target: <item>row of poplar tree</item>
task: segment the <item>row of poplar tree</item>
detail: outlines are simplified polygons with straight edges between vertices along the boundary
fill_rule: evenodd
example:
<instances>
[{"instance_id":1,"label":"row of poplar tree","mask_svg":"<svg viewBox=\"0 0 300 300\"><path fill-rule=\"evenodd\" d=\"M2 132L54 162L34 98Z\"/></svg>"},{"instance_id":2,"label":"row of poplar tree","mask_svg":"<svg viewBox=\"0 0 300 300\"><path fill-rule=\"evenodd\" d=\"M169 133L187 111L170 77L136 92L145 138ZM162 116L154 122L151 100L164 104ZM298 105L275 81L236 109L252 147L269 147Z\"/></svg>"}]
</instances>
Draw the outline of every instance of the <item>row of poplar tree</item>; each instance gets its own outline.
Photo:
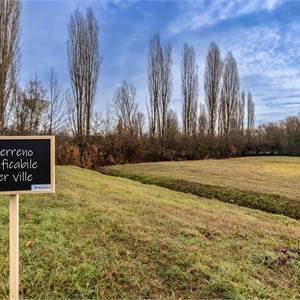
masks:
<instances>
[{"instance_id":1,"label":"row of poplar tree","mask_svg":"<svg viewBox=\"0 0 300 300\"><path fill-rule=\"evenodd\" d=\"M21 0L1 0L0 6L0 128L2 134L56 134L64 154L71 156L66 160L72 163L78 159L79 164L83 164L82 156L90 162L89 166L106 163L148 160L197 158L215 156L239 155L248 151L260 151L258 140L265 132L263 126L255 127L255 107L252 95L241 91L237 62L230 51L223 59L219 47L214 43L209 44L204 71L204 98L201 104L199 100L199 83L197 59L193 46L184 43L181 64L181 81L182 101L181 122L179 122L176 113L169 108L172 97L172 49L170 45L162 45L159 34L153 35L149 42L148 59L148 94L147 113L139 112L135 87L124 80L116 90L112 102L113 112L104 114L93 112L101 64L101 55L99 43L99 26L92 9L82 12L77 8L71 15L67 24L68 30L67 52L70 86L68 90L63 89L52 69L45 83L36 77L24 88L19 87L18 78L20 67L20 28ZM64 157L60 157L61 162L64 163Z\"/></svg>"}]
</instances>

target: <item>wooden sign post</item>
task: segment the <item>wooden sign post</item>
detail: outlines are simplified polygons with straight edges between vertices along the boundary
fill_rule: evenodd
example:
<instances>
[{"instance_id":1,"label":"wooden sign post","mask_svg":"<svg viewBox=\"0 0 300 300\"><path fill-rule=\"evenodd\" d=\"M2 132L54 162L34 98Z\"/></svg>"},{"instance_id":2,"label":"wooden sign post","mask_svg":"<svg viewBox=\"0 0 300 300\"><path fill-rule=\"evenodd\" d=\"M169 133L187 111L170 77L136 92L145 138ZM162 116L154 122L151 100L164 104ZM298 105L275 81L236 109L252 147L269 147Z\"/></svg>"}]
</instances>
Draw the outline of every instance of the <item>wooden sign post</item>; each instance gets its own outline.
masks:
<instances>
[{"instance_id":1,"label":"wooden sign post","mask_svg":"<svg viewBox=\"0 0 300 300\"><path fill-rule=\"evenodd\" d=\"M9 216L10 228L10 263L9 267L10 271L10 300L19 299L19 195L11 195L9 205L9 212L10 218Z\"/></svg>"},{"instance_id":2,"label":"wooden sign post","mask_svg":"<svg viewBox=\"0 0 300 300\"><path fill-rule=\"evenodd\" d=\"M9 206L10 238L10 262L9 266L10 274L10 300L19 300L19 194L55 193L55 141L53 136L0 136L0 194L10 195Z\"/></svg>"}]
</instances>

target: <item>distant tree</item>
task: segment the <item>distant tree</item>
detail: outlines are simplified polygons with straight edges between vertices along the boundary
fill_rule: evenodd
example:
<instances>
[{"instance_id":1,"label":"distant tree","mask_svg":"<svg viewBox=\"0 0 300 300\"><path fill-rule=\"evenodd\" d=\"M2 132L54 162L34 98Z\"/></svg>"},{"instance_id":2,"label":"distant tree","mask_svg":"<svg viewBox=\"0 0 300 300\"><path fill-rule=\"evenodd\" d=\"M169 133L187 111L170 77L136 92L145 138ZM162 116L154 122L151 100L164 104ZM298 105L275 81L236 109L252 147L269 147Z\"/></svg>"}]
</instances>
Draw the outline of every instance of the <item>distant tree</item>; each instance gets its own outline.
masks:
<instances>
[{"instance_id":1,"label":"distant tree","mask_svg":"<svg viewBox=\"0 0 300 300\"><path fill-rule=\"evenodd\" d=\"M21 5L19 0L1 0L0 3L0 132L3 132L6 125L6 115L9 102L12 101L13 97L19 97L16 95L17 89L17 77L19 69L19 44L20 22L20 17Z\"/></svg>"},{"instance_id":2,"label":"distant tree","mask_svg":"<svg viewBox=\"0 0 300 300\"><path fill-rule=\"evenodd\" d=\"M26 98L24 99L27 110L29 112L28 117L28 124L29 134L38 134L42 130L41 126L43 122L44 115L50 103L46 99L46 90L41 81L37 77L33 80L29 81L28 87L25 91Z\"/></svg>"},{"instance_id":3,"label":"distant tree","mask_svg":"<svg viewBox=\"0 0 300 300\"><path fill-rule=\"evenodd\" d=\"M136 125L138 134L140 138L143 136L144 129L145 125L145 115L141 112L137 112L136 121Z\"/></svg>"},{"instance_id":4,"label":"distant tree","mask_svg":"<svg viewBox=\"0 0 300 300\"><path fill-rule=\"evenodd\" d=\"M282 123L278 122L269 122L271 123L264 124L263 127L264 134L263 139L263 143L265 144L267 152L270 154L275 154L276 152L281 153L281 143L284 138L284 127ZM251 144L251 136L252 138L251 134L248 138L249 147Z\"/></svg>"},{"instance_id":5,"label":"distant tree","mask_svg":"<svg viewBox=\"0 0 300 300\"><path fill-rule=\"evenodd\" d=\"M295 116L297 117L289 117L285 120L284 124L285 130L285 145L284 154L296 155L300 155L300 116Z\"/></svg>"},{"instance_id":6,"label":"distant tree","mask_svg":"<svg viewBox=\"0 0 300 300\"><path fill-rule=\"evenodd\" d=\"M62 128L64 121L64 115L65 113L63 103L62 91L60 86L59 85L57 77L53 69L51 69L48 78L48 98L47 96L48 103L48 107L46 113L46 129L47 133L51 135L58 132L58 130Z\"/></svg>"},{"instance_id":7,"label":"distant tree","mask_svg":"<svg viewBox=\"0 0 300 300\"><path fill-rule=\"evenodd\" d=\"M235 133L243 133L244 121L245 100L244 96L244 92L242 92L242 93L237 99L235 106L233 110L233 114L231 124L231 129L233 129L237 132Z\"/></svg>"},{"instance_id":8,"label":"distant tree","mask_svg":"<svg viewBox=\"0 0 300 300\"><path fill-rule=\"evenodd\" d=\"M166 138L166 145L168 149L172 149L174 152L176 147L177 141L177 137L179 132L179 128L177 115L173 110L169 110L167 116ZM169 156L168 157L166 153L164 153L164 158L171 159L173 158L173 155Z\"/></svg>"},{"instance_id":9,"label":"distant tree","mask_svg":"<svg viewBox=\"0 0 300 300\"><path fill-rule=\"evenodd\" d=\"M206 60L205 72L204 77L204 83L205 99L207 115L208 127L208 131L211 136L215 135L218 113L219 100L221 85L221 78L222 74L223 64L220 51L218 47L215 43L211 43L208 52Z\"/></svg>"},{"instance_id":10,"label":"distant tree","mask_svg":"<svg viewBox=\"0 0 300 300\"><path fill-rule=\"evenodd\" d=\"M110 134L112 130L112 120L110 107L111 106L107 105L106 110L106 115L104 123L105 123L105 134L106 136Z\"/></svg>"},{"instance_id":11,"label":"distant tree","mask_svg":"<svg viewBox=\"0 0 300 300\"><path fill-rule=\"evenodd\" d=\"M220 113L220 123L222 132L226 139L226 144L228 141L228 137L236 116L237 105L240 93L239 88L240 88L239 81L239 76L236 61L233 56L232 53L228 53L228 54L225 60L223 75L222 88L221 92Z\"/></svg>"},{"instance_id":12,"label":"distant tree","mask_svg":"<svg viewBox=\"0 0 300 300\"><path fill-rule=\"evenodd\" d=\"M179 131L179 124L176 112L172 110L169 110L167 116L168 114L168 119L167 117L168 123L167 121L168 127L168 132L176 133L176 135Z\"/></svg>"},{"instance_id":13,"label":"distant tree","mask_svg":"<svg viewBox=\"0 0 300 300\"><path fill-rule=\"evenodd\" d=\"M196 132L197 122L197 116L198 94L198 67L196 63L195 52L193 47L188 45L189 44L184 44L183 57L181 65L181 86L183 98L182 114L183 130L184 134L190 135Z\"/></svg>"},{"instance_id":14,"label":"distant tree","mask_svg":"<svg viewBox=\"0 0 300 300\"><path fill-rule=\"evenodd\" d=\"M238 111L238 126L242 133L244 133L244 129L245 115L245 92L243 91L239 100Z\"/></svg>"},{"instance_id":15,"label":"distant tree","mask_svg":"<svg viewBox=\"0 0 300 300\"><path fill-rule=\"evenodd\" d=\"M132 135L136 133L137 119L137 105L135 101L136 90L135 90L134 86L130 85L125 81L123 81L121 86L117 88L113 100L115 112L119 123L123 125L122 126L126 132Z\"/></svg>"},{"instance_id":16,"label":"distant tree","mask_svg":"<svg viewBox=\"0 0 300 300\"><path fill-rule=\"evenodd\" d=\"M30 80L27 87L24 91L19 90L16 98L13 104L14 118L13 127L13 131L18 134L27 134L32 135L41 133L44 129L43 125L45 120L45 113L50 103L46 99L46 90L42 84L42 83L37 77L33 80Z\"/></svg>"},{"instance_id":17,"label":"distant tree","mask_svg":"<svg viewBox=\"0 0 300 300\"><path fill-rule=\"evenodd\" d=\"M200 102L200 106L198 120L198 132L200 136L204 136L206 134L207 128L207 115L205 110L205 106L201 103Z\"/></svg>"},{"instance_id":18,"label":"distant tree","mask_svg":"<svg viewBox=\"0 0 300 300\"><path fill-rule=\"evenodd\" d=\"M14 98L14 99L12 106L14 123L13 121L11 130L12 134L20 134L24 135L28 134L27 128L28 118L28 109L26 105L25 106L25 101L26 97L25 92L18 88Z\"/></svg>"},{"instance_id":19,"label":"distant tree","mask_svg":"<svg viewBox=\"0 0 300 300\"><path fill-rule=\"evenodd\" d=\"M101 113L97 112L93 114L92 131L93 136L101 136L101 134L104 134L104 130L103 130L105 125L105 121Z\"/></svg>"},{"instance_id":20,"label":"distant tree","mask_svg":"<svg viewBox=\"0 0 300 300\"><path fill-rule=\"evenodd\" d=\"M250 139L254 129L255 119L255 106L252 95L249 91L248 93L247 108L247 133L248 139Z\"/></svg>"},{"instance_id":21,"label":"distant tree","mask_svg":"<svg viewBox=\"0 0 300 300\"><path fill-rule=\"evenodd\" d=\"M93 13L92 9L88 9L85 16L82 14L79 9L76 9L71 16L68 26L69 37L68 44L68 50L69 72L72 90L71 95L71 100L72 107L70 111L73 115L71 118L76 141L79 143L83 143L89 140L91 128L91 124L93 113L93 106L96 90L101 60L100 60L98 40L98 35L99 31L97 21Z\"/></svg>"}]
</instances>

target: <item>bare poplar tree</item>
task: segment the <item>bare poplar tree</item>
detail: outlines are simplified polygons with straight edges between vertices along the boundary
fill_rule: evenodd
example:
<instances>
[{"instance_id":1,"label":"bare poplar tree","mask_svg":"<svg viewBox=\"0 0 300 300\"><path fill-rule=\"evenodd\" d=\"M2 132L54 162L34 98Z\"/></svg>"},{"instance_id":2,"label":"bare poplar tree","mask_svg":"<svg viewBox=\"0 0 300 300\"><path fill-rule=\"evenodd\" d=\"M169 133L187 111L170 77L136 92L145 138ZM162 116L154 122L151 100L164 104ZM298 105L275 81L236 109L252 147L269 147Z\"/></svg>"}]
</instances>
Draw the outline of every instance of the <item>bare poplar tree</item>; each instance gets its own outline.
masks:
<instances>
[{"instance_id":1,"label":"bare poplar tree","mask_svg":"<svg viewBox=\"0 0 300 300\"><path fill-rule=\"evenodd\" d=\"M204 82L205 100L207 113L208 123L208 130L210 135L214 136L215 134L217 121L219 100L221 85L221 78L222 74L223 64L220 51L218 47L215 43L211 43L208 52L207 56L205 69Z\"/></svg>"},{"instance_id":2,"label":"bare poplar tree","mask_svg":"<svg viewBox=\"0 0 300 300\"><path fill-rule=\"evenodd\" d=\"M183 130L184 133L190 135L196 131L197 123L197 117L198 95L198 67L196 63L195 52L193 47L188 45L189 44L184 44L183 57L181 65L181 86L183 98L182 114Z\"/></svg>"},{"instance_id":3,"label":"bare poplar tree","mask_svg":"<svg viewBox=\"0 0 300 300\"><path fill-rule=\"evenodd\" d=\"M133 85L129 85L125 80L121 86L117 88L113 100L115 112L119 123L121 123L126 132L132 135L136 132L137 113L137 105L135 101L136 90Z\"/></svg>"},{"instance_id":4,"label":"bare poplar tree","mask_svg":"<svg viewBox=\"0 0 300 300\"><path fill-rule=\"evenodd\" d=\"M247 135L250 139L254 129L255 115L255 106L252 95L249 91L248 93L247 102Z\"/></svg>"},{"instance_id":5,"label":"bare poplar tree","mask_svg":"<svg viewBox=\"0 0 300 300\"><path fill-rule=\"evenodd\" d=\"M149 102L150 102L149 107L149 127L151 136L155 136L161 129L157 127L160 125L160 114L159 105L161 93L161 71L160 71L162 56L162 48L160 44L160 36L156 33L152 38L149 43L148 66L148 78Z\"/></svg>"},{"instance_id":6,"label":"bare poplar tree","mask_svg":"<svg viewBox=\"0 0 300 300\"><path fill-rule=\"evenodd\" d=\"M68 44L68 50L69 72L72 90L72 103L73 107L70 111L75 114L72 118L75 137L78 143L81 143L89 140L91 128L91 123L93 112L93 106L96 90L101 60L100 60L98 40L98 35L99 31L97 21L91 9L87 10L86 15L83 15L77 8L71 16L68 26L69 37Z\"/></svg>"},{"instance_id":7,"label":"bare poplar tree","mask_svg":"<svg viewBox=\"0 0 300 300\"><path fill-rule=\"evenodd\" d=\"M166 142L167 128L168 110L170 99L172 87L171 67L172 63L172 51L170 45L169 45L164 49L161 63L161 93L160 106L161 124L160 129L161 127L161 143L164 149Z\"/></svg>"},{"instance_id":8,"label":"bare poplar tree","mask_svg":"<svg viewBox=\"0 0 300 300\"><path fill-rule=\"evenodd\" d=\"M238 125L240 130L241 130L242 134L244 133L244 129L245 113L245 94L244 90L241 94L240 98L239 103L238 111L239 119Z\"/></svg>"},{"instance_id":9,"label":"bare poplar tree","mask_svg":"<svg viewBox=\"0 0 300 300\"><path fill-rule=\"evenodd\" d=\"M7 106L14 96L13 93L16 93L17 89L17 81L19 57L19 39L20 15L21 5L19 0L1 0L0 3L0 131L2 132L6 125L6 118Z\"/></svg>"},{"instance_id":10,"label":"bare poplar tree","mask_svg":"<svg viewBox=\"0 0 300 300\"><path fill-rule=\"evenodd\" d=\"M48 106L46 114L46 124L47 130L46 128L47 133L51 135L52 134L56 132L62 127L64 119L64 112L62 92L61 87L60 87L58 82L57 77L53 69L51 69L48 78Z\"/></svg>"},{"instance_id":11,"label":"bare poplar tree","mask_svg":"<svg viewBox=\"0 0 300 300\"><path fill-rule=\"evenodd\" d=\"M153 136L157 134L162 145L164 147L166 134L168 109L172 86L171 70L172 60L172 51L169 45L163 49L160 42L160 37L157 33L150 41L149 45L148 64L148 86L150 99L149 116L150 134Z\"/></svg>"},{"instance_id":12,"label":"bare poplar tree","mask_svg":"<svg viewBox=\"0 0 300 300\"><path fill-rule=\"evenodd\" d=\"M228 141L228 137L236 116L237 105L239 98L239 87L240 89L239 80L239 76L236 61L232 54L233 53L228 53L228 54L225 60L223 76L223 81L221 95L220 111L220 115L222 126L223 133L225 136L227 143Z\"/></svg>"}]
</instances>

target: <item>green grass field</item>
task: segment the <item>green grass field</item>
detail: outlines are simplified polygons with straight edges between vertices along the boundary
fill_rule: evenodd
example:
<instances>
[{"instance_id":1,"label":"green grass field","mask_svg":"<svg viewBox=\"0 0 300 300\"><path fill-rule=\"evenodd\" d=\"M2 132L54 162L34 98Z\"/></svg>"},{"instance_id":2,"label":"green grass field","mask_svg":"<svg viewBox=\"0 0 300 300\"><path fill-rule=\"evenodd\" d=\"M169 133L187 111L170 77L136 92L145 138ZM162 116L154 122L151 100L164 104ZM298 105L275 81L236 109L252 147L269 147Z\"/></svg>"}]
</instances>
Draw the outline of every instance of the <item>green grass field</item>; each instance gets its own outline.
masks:
<instances>
[{"instance_id":1,"label":"green grass field","mask_svg":"<svg viewBox=\"0 0 300 300\"><path fill-rule=\"evenodd\" d=\"M103 168L102 172L110 175L114 175L133 179L146 183L150 183L176 190L210 198L216 198L222 201L234 203L246 207L255 208L274 213L283 214L300 220L300 158L286 157L251 157L249 158L241 158L218 160L185 161L177 162L165 162L121 165Z\"/></svg>"},{"instance_id":2,"label":"green grass field","mask_svg":"<svg viewBox=\"0 0 300 300\"><path fill-rule=\"evenodd\" d=\"M246 299L261 298L278 299L297 298L300 293L300 222L293 219L218 201L214 201L183 193L173 191L153 185L147 185L127 179L108 176L74 167L57 167L57 195L21 196L20 208L21 293L26 299L113 298L195 298L223 298ZM8 297L8 199L2 196L0 203L0 298ZM174 170L178 168L175 162Z\"/></svg>"}]
</instances>

